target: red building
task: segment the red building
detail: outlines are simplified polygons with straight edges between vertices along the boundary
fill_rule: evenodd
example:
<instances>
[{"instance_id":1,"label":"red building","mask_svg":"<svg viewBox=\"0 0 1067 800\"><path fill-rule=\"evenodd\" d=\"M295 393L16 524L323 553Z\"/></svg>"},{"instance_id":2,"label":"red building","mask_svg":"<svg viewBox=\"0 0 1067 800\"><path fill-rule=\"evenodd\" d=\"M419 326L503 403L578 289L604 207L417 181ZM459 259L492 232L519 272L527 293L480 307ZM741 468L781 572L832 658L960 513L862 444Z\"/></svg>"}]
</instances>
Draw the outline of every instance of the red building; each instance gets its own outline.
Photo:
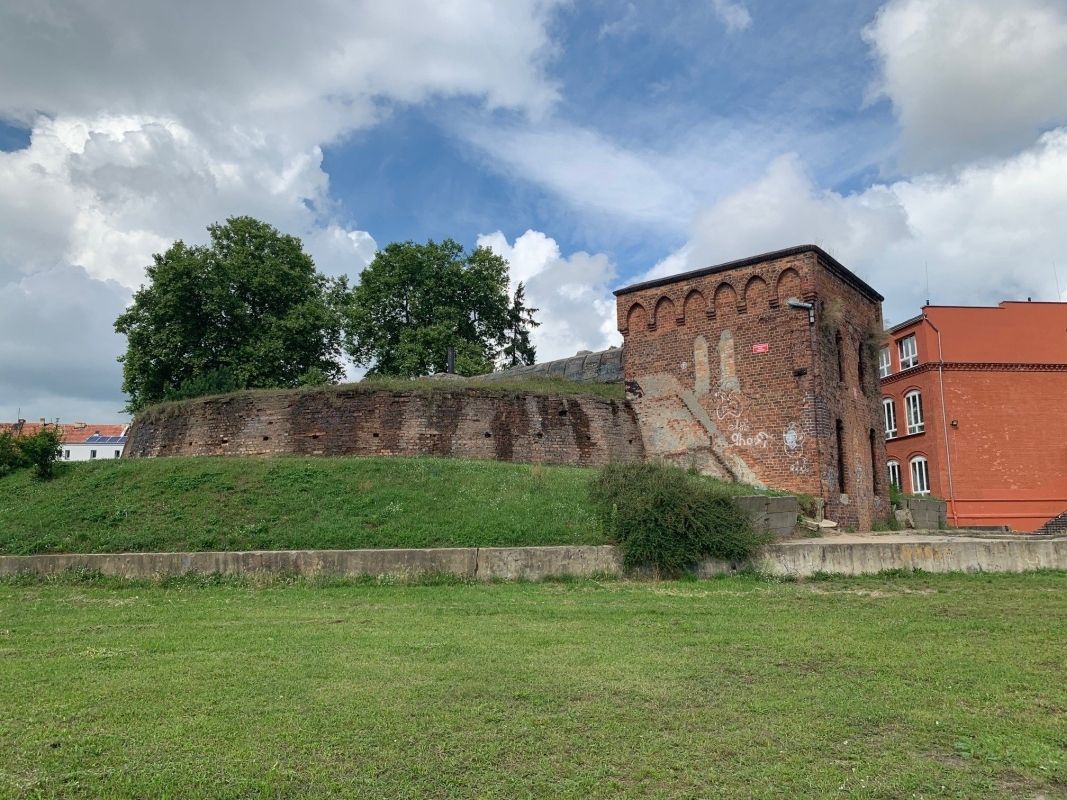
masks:
<instances>
[{"instance_id":1,"label":"red building","mask_svg":"<svg viewBox=\"0 0 1067 800\"><path fill-rule=\"evenodd\" d=\"M889 344L880 351L879 374L881 379L889 477L906 493L931 494L947 500L949 521L956 526L1007 525L1018 531L1034 531L1067 509L1067 303L1005 302L996 307L924 306L922 315L891 328Z\"/></svg>"}]
</instances>

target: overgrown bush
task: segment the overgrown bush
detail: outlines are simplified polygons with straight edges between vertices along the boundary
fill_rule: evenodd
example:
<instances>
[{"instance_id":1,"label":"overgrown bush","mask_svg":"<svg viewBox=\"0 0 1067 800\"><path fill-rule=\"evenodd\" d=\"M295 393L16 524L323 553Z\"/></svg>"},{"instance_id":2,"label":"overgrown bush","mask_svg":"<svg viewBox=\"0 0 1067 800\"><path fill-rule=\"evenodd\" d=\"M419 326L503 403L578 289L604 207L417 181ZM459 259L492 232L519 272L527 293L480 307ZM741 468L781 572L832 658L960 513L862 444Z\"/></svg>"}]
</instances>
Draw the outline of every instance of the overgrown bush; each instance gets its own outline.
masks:
<instances>
[{"instance_id":1,"label":"overgrown bush","mask_svg":"<svg viewBox=\"0 0 1067 800\"><path fill-rule=\"evenodd\" d=\"M39 429L35 434L16 439L16 443L24 458L25 464L32 467L37 478L44 480L50 479L54 474L55 465L61 454L62 435L56 427Z\"/></svg>"},{"instance_id":2,"label":"overgrown bush","mask_svg":"<svg viewBox=\"0 0 1067 800\"><path fill-rule=\"evenodd\" d=\"M0 477L28 465L24 455L18 444L18 439L6 430L0 433Z\"/></svg>"},{"instance_id":3,"label":"overgrown bush","mask_svg":"<svg viewBox=\"0 0 1067 800\"><path fill-rule=\"evenodd\" d=\"M701 559L712 558L739 561L751 558L771 537L754 531L747 516L729 496L701 477L670 465L643 464L614 464L603 468L591 485L591 501L606 533L621 549L625 566L629 569L652 569L663 575L675 576L693 568Z\"/></svg>"}]
</instances>

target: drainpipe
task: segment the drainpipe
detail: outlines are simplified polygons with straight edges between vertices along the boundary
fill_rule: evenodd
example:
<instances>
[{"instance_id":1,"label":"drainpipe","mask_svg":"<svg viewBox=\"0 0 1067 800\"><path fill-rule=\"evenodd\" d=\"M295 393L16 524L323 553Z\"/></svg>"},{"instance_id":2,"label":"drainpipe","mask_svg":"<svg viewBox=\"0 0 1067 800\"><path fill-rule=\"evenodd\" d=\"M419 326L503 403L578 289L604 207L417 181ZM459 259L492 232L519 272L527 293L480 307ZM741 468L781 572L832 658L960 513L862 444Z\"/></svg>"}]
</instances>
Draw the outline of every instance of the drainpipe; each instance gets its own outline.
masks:
<instances>
[{"instance_id":1,"label":"drainpipe","mask_svg":"<svg viewBox=\"0 0 1067 800\"><path fill-rule=\"evenodd\" d=\"M953 525L958 525L958 516L956 512L952 461L945 403L945 398L943 376L944 361L943 357L941 333L939 329L929 318L924 310L923 319L937 333L938 349L938 365L940 396L940 402L942 414L942 421L946 451L946 459L949 487L949 516L952 521Z\"/></svg>"}]
</instances>

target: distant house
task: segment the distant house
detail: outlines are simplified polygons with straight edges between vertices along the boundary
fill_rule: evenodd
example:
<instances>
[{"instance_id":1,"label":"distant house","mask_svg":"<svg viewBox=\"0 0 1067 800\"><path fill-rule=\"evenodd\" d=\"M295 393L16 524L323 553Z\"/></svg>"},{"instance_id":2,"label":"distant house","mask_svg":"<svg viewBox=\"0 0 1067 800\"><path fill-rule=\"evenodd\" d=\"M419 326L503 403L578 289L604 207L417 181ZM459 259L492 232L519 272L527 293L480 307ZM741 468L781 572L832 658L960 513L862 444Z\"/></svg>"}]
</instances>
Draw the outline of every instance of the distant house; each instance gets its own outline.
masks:
<instances>
[{"instance_id":1,"label":"distant house","mask_svg":"<svg viewBox=\"0 0 1067 800\"><path fill-rule=\"evenodd\" d=\"M43 419L38 422L30 422L21 419L14 423L0 423L0 433L5 431L17 436L31 436L46 428L59 428L62 433L62 441L60 459L66 461L84 461L100 459L113 459L121 457L129 427L129 423L101 424L94 424L82 422L64 423L50 423Z\"/></svg>"},{"instance_id":2,"label":"distant house","mask_svg":"<svg viewBox=\"0 0 1067 800\"><path fill-rule=\"evenodd\" d=\"M67 461L83 461L101 459L112 459L120 457L127 439L128 424L89 424L82 422L62 423L63 438L61 459Z\"/></svg>"}]
</instances>

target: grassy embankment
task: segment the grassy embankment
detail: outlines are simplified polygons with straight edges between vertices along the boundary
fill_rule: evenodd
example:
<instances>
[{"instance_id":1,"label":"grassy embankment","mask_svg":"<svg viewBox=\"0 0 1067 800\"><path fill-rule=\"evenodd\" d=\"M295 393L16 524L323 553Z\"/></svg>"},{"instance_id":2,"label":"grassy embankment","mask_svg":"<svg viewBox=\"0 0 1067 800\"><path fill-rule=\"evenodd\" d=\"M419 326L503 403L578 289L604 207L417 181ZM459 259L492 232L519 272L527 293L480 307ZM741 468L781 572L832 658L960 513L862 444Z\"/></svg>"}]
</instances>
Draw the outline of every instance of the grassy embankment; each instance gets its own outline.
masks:
<instances>
[{"instance_id":1,"label":"grassy embankment","mask_svg":"<svg viewBox=\"0 0 1067 800\"><path fill-rule=\"evenodd\" d=\"M1063 574L1016 576L903 576L791 584L732 577L712 582L412 585L172 582L163 585L0 581L0 797L391 797L1048 798L1067 798L1067 625L1067 593Z\"/></svg>"},{"instance_id":2,"label":"grassy embankment","mask_svg":"<svg viewBox=\"0 0 1067 800\"><path fill-rule=\"evenodd\" d=\"M297 457L257 458L219 457L114 460L60 465L55 480L38 482L25 470L0 479L0 554L28 554L44 552L89 552L474 546L515 546L604 543L604 536L588 502L588 485L595 472L588 469L452 459L415 458ZM723 483L726 492L752 493L750 486Z\"/></svg>"}]
</instances>

